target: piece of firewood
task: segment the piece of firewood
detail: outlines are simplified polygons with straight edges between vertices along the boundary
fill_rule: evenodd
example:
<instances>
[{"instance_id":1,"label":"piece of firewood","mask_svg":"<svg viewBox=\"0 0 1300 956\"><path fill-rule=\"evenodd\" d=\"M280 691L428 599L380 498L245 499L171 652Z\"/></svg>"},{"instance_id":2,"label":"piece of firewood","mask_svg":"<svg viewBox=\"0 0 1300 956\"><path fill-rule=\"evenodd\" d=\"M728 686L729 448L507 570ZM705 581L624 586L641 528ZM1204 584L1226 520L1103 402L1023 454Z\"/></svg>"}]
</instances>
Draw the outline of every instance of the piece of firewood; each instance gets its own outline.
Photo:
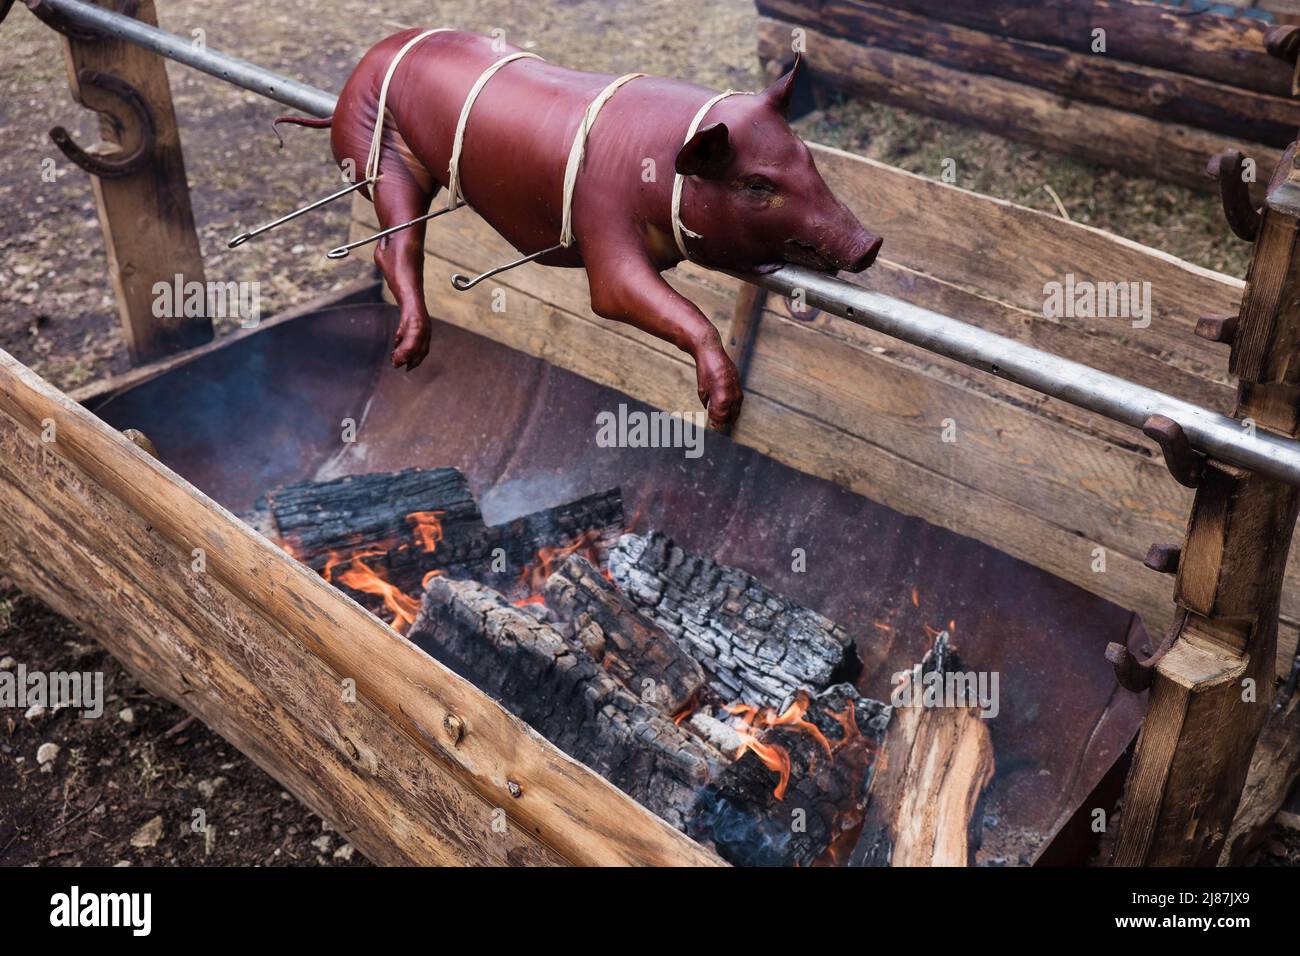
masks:
<instances>
[{"instance_id":1,"label":"piece of firewood","mask_svg":"<svg viewBox=\"0 0 1300 956\"><path fill-rule=\"evenodd\" d=\"M700 665L644 618L625 595L585 558L573 554L548 579L543 591L547 606L571 623L578 641L603 668L643 701L656 703L666 715L676 715L687 708L705 686L705 675Z\"/></svg>"},{"instance_id":2,"label":"piece of firewood","mask_svg":"<svg viewBox=\"0 0 1300 956\"><path fill-rule=\"evenodd\" d=\"M533 614L509 604L500 593L475 582L438 577L431 580L425 592L423 606L407 636L418 646L477 685L569 755L590 767L674 826L683 829L698 790L717 774L727 758L665 717L655 705L641 700L601 668L582 647Z\"/></svg>"},{"instance_id":3,"label":"piece of firewood","mask_svg":"<svg viewBox=\"0 0 1300 956\"><path fill-rule=\"evenodd\" d=\"M647 617L701 663L710 674L712 688L722 700L776 707L803 688L817 693L838 682L852 679L861 667L852 640L844 630L825 617L774 592L743 571L685 552L662 533L652 531L645 536L623 535L609 555L609 568L613 579Z\"/></svg>"},{"instance_id":4,"label":"piece of firewood","mask_svg":"<svg viewBox=\"0 0 1300 956\"><path fill-rule=\"evenodd\" d=\"M581 541L595 553L604 553L624 528L621 493L615 488L493 526L486 525L462 473L449 467L350 476L323 482L307 481L279 488L265 498L269 520L257 521L293 555L318 572L347 569L358 554L366 566L416 604L426 576L433 571L459 577L474 577L519 598L528 594L532 585L529 573L542 550L562 548ZM382 602L346 589L368 607L376 609Z\"/></svg>"},{"instance_id":5,"label":"piece of firewood","mask_svg":"<svg viewBox=\"0 0 1300 956\"><path fill-rule=\"evenodd\" d=\"M876 756L890 716L890 706L860 696L849 684L838 684L816 697L800 691L785 709L743 712L739 738L750 741L734 764L700 794L688 832L732 864L751 866L802 866L842 862L862 821Z\"/></svg>"},{"instance_id":6,"label":"piece of firewood","mask_svg":"<svg viewBox=\"0 0 1300 956\"><path fill-rule=\"evenodd\" d=\"M849 862L852 866L966 866L972 863L982 827L980 804L982 793L994 777L994 754L987 724L974 707L924 706L918 689L907 706L894 707L870 791L865 821ZM944 634L922 663L922 674L948 674L962 669L951 649Z\"/></svg>"}]
</instances>

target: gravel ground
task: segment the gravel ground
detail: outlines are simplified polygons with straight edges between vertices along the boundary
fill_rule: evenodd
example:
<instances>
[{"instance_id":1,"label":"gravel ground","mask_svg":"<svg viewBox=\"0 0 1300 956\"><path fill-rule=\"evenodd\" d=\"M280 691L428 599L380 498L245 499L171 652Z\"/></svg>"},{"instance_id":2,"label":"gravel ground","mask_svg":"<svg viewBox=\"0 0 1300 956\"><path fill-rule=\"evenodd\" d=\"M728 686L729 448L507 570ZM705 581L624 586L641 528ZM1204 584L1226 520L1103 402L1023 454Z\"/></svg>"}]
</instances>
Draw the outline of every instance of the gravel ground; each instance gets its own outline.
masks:
<instances>
[{"instance_id":1,"label":"gravel ground","mask_svg":"<svg viewBox=\"0 0 1300 956\"><path fill-rule=\"evenodd\" d=\"M85 720L66 710L46 714L0 711L0 864L358 864L362 857L229 745L178 708L148 695L104 651L40 604L0 582L0 667L103 672L110 702L101 720ZM683 76L717 88L753 88L759 81L749 0L719 0L693 18L682 0L562 0L554 2L415 0L283 0L279 2L160 0L162 26L323 88L337 89L360 53L379 38L409 26L451 25L504 35L561 63L616 72L635 70ZM50 144L48 128L62 123L85 145L93 141L94 117L70 100L58 38L19 6L0 30L0 139L8 155L0 179L0 346L65 390L130 367L117 322L89 180ZM275 105L174 64L168 64L208 279L260 282L264 315L352 281L369 268L363 257L332 264L321 254L346 231L343 205L279 231L277 240L228 251L224 241L235 230L318 197L335 183L325 133L291 129L281 151L269 127ZM803 135L936 177L946 156L957 159L959 185L1055 213L1054 190L1068 215L1234 275L1244 274L1249 247L1230 238L1213 199L1174 186L1133 180L1059 156L884 107L834 101L798 125ZM1281 829L1265 848L1262 863L1300 863L1300 835ZM46 183L40 172L52 160L58 178ZM194 829L195 810L202 810L207 826Z\"/></svg>"}]
</instances>

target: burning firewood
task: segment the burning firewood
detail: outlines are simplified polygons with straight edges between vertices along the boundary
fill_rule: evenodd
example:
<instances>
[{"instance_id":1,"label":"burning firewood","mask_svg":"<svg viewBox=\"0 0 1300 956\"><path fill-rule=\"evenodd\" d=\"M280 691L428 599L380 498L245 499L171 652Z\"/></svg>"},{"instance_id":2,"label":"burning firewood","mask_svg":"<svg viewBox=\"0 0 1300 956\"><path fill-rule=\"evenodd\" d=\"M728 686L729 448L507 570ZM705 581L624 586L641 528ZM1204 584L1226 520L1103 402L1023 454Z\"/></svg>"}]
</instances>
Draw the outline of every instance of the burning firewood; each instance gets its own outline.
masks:
<instances>
[{"instance_id":1,"label":"burning firewood","mask_svg":"<svg viewBox=\"0 0 1300 956\"><path fill-rule=\"evenodd\" d=\"M865 814L870 780L891 710L890 706L860 696L849 684L837 684L815 698L802 690L785 709L734 707L743 717L740 733L742 756L711 785L703 790L692 815L691 835L715 848L727 860L741 866L805 866L842 861Z\"/></svg>"},{"instance_id":2,"label":"burning firewood","mask_svg":"<svg viewBox=\"0 0 1300 956\"><path fill-rule=\"evenodd\" d=\"M712 687L721 699L776 707L801 689L821 690L837 682L854 679L860 666L852 640L844 630L826 618L774 592L743 571L685 552L660 532L652 532L644 536L623 535L608 558L613 579L645 615L706 666L713 678Z\"/></svg>"},{"instance_id":3,"label":"burning firewood","mask_svg":"<svg viewBox=\"0 0 1300 956\"><path fill-rule=\"evenodd\" d=\"M607 671L643 700L656 702L666 714L675 715L687 709L698 697L705 684L705 674L698 663L642 617L628 598L586 559L575 555L568 558L548 579L544 591L546 605L571 623L577 639Z\"/></svg>"},{"instance_id":4,"label":"burning firewood","mask_svg":"<svg viewBox=\"0 0 1300 956\"><path fill-rule=\"evenodd\" d=\"M438 577L429 582L422 607L408 635L413 642L484 690L575 759L582 761L673 825L684 829L698 789L715 776L726 757L664 716L655 702L641 700L602 668L584 648L526 610L513 606L499 593L478 583Z\"/></svg>"},{"instance_id":5,"label":"burning firewood","mask_svg":"<svg viewBox=\"0 0 1300 956\"><path fill-rule=\"evenodd\" d=\"M419 608L419 596L429 576L444 574L483 581L517 598L533 593L559 556L579 548L598 555L611 545L624 528L621 494L615 488L494 526L486 525L463 475L455 469L439 468L351 476L324 482L310 481L282 487L266 496L267 519L259 524L297 558L349 592L365 606L391 620L400 631L410 624Z\"/></svg>"},{"instance_id":6,"label":"burning firewood","mask_svg":"<svg viewBox=\"0 0 1300 956\"><path fill-rule=\"evenodd\" d=\"M861 669L851 638L834 623L763 586L747 573L683 551L661 532L625 536L619 492L594 495L497 526L486 525L462 475L453 469L411 470L281 487L266 498L262 526L302 560L392 622L427 652L479 686L544 736L664 818L737 863L759 865L865 864L965 863L978 831L978 799L993 770L985 725L969 710L898 710L861 696L848 682ZM924 664L928 671L956 667L944 635Z\"/></svg>"},{"instance_id":7,"label":"burning firewood","mask_svg":"<svg viewBox=\"0 0 1300 956\"><path fill-rule=\"evenodd\" d=\"M910 706L895 707L882 747L884 755L871 786L868 812L849 865L868 866L965 866L971 863L983 829L979 802L994 773L994 755L987 723L972 707L921 707L918 693ZM941 634L921 666L922 674L949 674L962 670L946 634Z\"/></svg>"}]
</instances>

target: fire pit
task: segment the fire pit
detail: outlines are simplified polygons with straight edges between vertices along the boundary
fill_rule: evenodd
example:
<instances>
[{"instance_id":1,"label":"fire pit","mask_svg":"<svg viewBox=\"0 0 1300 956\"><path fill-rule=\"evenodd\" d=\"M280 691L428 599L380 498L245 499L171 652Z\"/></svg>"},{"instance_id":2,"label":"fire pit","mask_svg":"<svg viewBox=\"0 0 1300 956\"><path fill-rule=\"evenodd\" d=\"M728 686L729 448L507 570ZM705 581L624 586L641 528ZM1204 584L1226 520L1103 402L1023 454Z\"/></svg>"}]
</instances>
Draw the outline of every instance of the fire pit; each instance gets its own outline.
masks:
<instances>
[{"instance_id":1,"label":"fire pit","mask_svg":"<svg viewBox=\"0 0 1300 956\"><path fill-rule=\"evenodd\" d=\"M677 449L603 448L594 439L598 412L645 409L624 395L454 327L438 326L431 360L410 376L382 368L395 310L362 301L283 322L95 402L94 411L110 424L147 433L162 460L503 704L557 744L726 859L745 864L781 864L921 862L1032 862L1092 792L1132 740L1142 700L1118 693L1101 651L1108 641L1142 641L1134 615L977 542L904 516L710 433L697 460ZM935 672L998 675L997 719L981 720L976 707L913 711L889 706L904 672L911 682ZM913 754L943 754L944 771L922 782ZM928 799L954 808L950 814L922 813Z\"/></svg>"}]
</instances>

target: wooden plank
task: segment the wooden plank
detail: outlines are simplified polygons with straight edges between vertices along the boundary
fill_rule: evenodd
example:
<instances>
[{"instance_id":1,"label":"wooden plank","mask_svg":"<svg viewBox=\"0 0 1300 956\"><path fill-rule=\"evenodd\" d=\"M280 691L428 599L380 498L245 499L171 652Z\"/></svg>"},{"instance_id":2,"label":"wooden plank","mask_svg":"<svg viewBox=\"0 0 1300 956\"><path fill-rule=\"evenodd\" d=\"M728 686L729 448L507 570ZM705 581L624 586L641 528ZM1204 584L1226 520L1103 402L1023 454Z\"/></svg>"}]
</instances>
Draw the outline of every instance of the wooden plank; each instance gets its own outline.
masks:
<instances>
[{"instance_id":1,"label":"wooden plank","mask_svg":"<svg viewBox=\"0 0 1300 956\"><path fill-rule=\"evenodd\" d=\"M137 117L118 98L79 81L80 69L96 70L125 81L137 90L151 115L156 144L141 168L128 175L111 178L91 177L108 258L108 271L116 296L120 320L132 360L138 363L208 342L214 333L206 305L201 315L187 315L179 302L171 315L155 316L155 283L162 282L172 287L179 275L185 284L207 282L191 207L182 150L163 59L153 53L113 38L86 41L63 38L70 84L75 97L85 105L108 112L113 119L101 119L101 136L111 147L105 158L133 149L144 133ZM154 0L139 0L136 19L157 26Z\"/></svg>"},{"instance_id":2,"label":"wooden plank","mask_svg":"<svg viewBox=\"0 0 1300 956\"><path fill-rule=\"evenodd\" d=\"M1280 150L1173 123L1166 123L1108 107L1080 102L1063 103L1059 96L1034 87L991 76L977 76L917 57L839 39L816 30L805 29L809 68L814 80L881 102L975 127L1145 177L1156 176L1205 192L1216 187L1204 173L1208 157L1231 146L1256 160L1263 178L1273 171L1280 158ZM760 17L757 29L760 60L781 63L790 58L792 24Z\"/></svg>"},{"instance_id":3,"label":"wooden plank","mask_svg":"<svg viewBox=\"0 0 1300 956\"><path fill-rule=\"evenodd\" d=\"M146 677L148 685L205 717L379 859L413 862L565 862L579 864L717 864L716 858L556 749L472 686L436 662L9 356L0 351L0 437L7 446L0 485L1 512L9 569L21 585L81 623ZM295 695L320 696L322 686L341 688L345 679L355 680L355 695L375 716L348 711L348 721L326 700L317 709L293 703ZM456 744L441 732L448 717L469 729ZM498 817L508 822L509 842L493 842L496 830L481 828ZM290 754L311 734L319 739L312 757ZM390 824L390 810L411 820L410 829ZM207 567L187 575L198 547ZM393 776L386 798L374 776ZM342 750L347 760L324 753L329 745Z\"/></svg>"},{"instance_id":4,"label":"wooden plank","mask_svg":"<svg viewBox=\"0 0 1300 956\"><path fill-rule=\"evenodd\" d=\"M1196 317L1206 313L1235 313L1239 308L1245 283L1119 236L891 167L841 150L815 145L812 150L819 170L833 190L874 232L885 237L883 258L1043 316L1047 282L1064 282L1068 274L1093 283L1146 281L1151 283L1151 326L1139 329L1125 319L1062 319L1113 344L1169 361L1200 376L1228 383L1223 347L1194 336ZM853 280L872 286L872 270Z\"/></svg>"},{"instance_id":5,"label":"wooden plank","mask_svg":"<svg viewBox=\"0 0 1300 956\"><path fill-rule=\"evenodd\" d=\"M1100 55L988 33L897 9L886 0L876 3L855 0L832 0L814 5L806 0L758 0L759 13L790 23L814 27L829 35L926 59L968 73L994 76L1046 90L1069 100L1080 100L1170 123L1177 123L1281 149L1290 144L1300 123L1300 104L1289 97L1262 94L1207 79L1128 62L1111 55ZM814 46L809 53L814 60L819 53Z\"/></svg>"},{"instance_id":6,"label":"wooden plank","mask_svg":"<svg viewBox=\"0 0 1300 956\"><path fill-rule=\"evenodd\" d=\"M1269 24L1259 20L1204 11L1192 15L1167 5L1136 0L984 0L978 3L962 3L951 0L882 0L893 8L999 35L1092 53L1093 29L1105 30L1107 57L1154 66L1278 96L1289 96L1291 68L1268 55L1264 43ZM1269 0L1274 4L1295 0Z\"/></svg>"},{"instance_id":7,"label":"wooden plank","mask_svg":"<svg viewBox=\"0 0 1300 956\"><path fill-rule=\"evenodd\" d=\"M427 758L363 696L348 704L339 675L247 607L218 582L191 570L191 557L150 531L142 519L65 461L49 454L17 421L0 412L0 444L5 452L0 468L0 541L6 554L32 557L7 561L7 571L28 591L101 638L114 654L155 693L182 704L283 783L297 797L327 818L374 862L385 864L563 863L562 859L517 827L497 835L491 829L493 806L467 791L438 763ZM102 528L107 522L115 539L131 541L133 547L108 549L87 539L85 530ZM83 591L88 579L105 588L97 597ZM39 487L31 488L33 470L42 473ZM428 801L411 801L410 794L429 794Z\"/></svg>"}]
</instances>

